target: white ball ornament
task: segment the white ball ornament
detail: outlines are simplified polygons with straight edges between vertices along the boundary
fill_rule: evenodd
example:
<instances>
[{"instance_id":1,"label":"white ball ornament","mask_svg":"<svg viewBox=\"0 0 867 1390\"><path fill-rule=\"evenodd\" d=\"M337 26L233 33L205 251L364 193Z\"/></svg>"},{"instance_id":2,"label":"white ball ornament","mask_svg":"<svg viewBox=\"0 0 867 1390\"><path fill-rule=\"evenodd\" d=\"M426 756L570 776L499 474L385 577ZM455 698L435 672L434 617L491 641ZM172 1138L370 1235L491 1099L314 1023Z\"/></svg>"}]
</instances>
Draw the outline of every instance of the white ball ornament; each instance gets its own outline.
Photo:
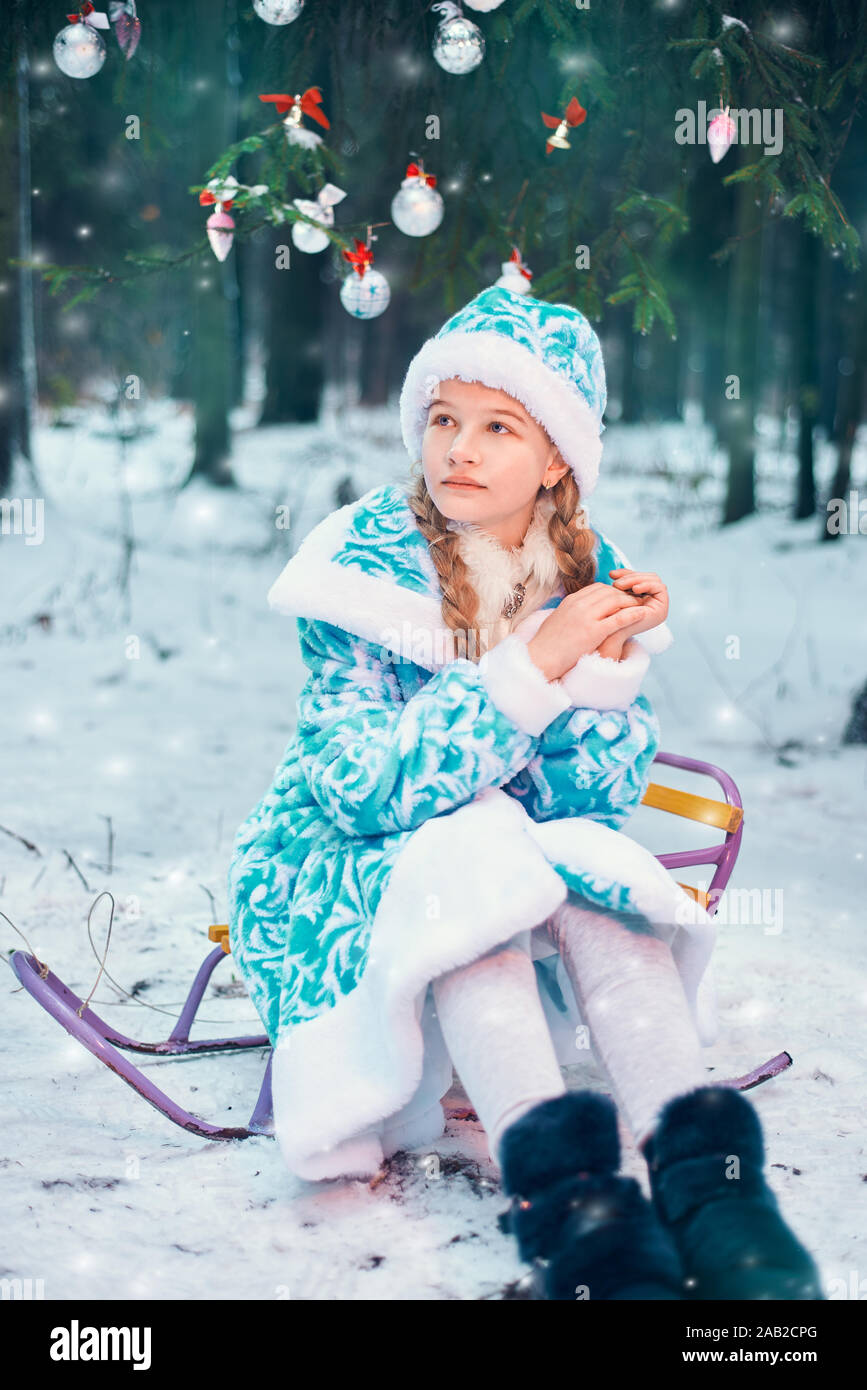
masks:
<instances>
[{"instance_id":1,"label":"white ball ornament","mask_svg":"<svg viewBox=\"0 0 867 1390\"><path fill-rule=\"evenodd\" d=\"M503 0L463 0L470 8L479 12L490 12L499 7Z\"/></svg>"},{"instance_id":2,"label":"white ball ornament","mask_svg":"<svg viewBox=\"0 0 867 1390\"><path fill-rule=\"evenodd\" d=\"M266 22L273 25L284 25L293 21L297 18L304 6L304 0L253 0L253 7L257 15Z\"/></svg>"},{"instance_id":3,"label":"white ball ornament","mask_svg":"<svg viewBox=\"0 0 867 1390\"><path fill-rule=\"evenodd\" d=\"M294 245L300 250L309 254L314 254L322 251L327 247L330 239L326 234L306 222L297 221L292 224L291 237Z\"/></svg>"},{"instance_id":4,"label":"white ball ornament","mask_svg":"<svg viewBox=\"0 0 867 1390\"><path fill-rule=\"evenodd\" d=\"M444 0L430 8L444 13L435 33L433 45L433 55L438 64L447 72L457 75L465 74L473 70L482 62L485 52L485 39L479 27L462 15L457 5L450 0Z\"/></svg>"},{"instance_id":5,"label":"white ball ornament","mask_svg":"<svg viewBox=\"0 0 867 1390\"><path fill-rule=\"evenodd\" d=\"M362 277L353 271L345 278L340 290L340 297L342 305L350 315L359 319L372 319L384 312L390 301L391 291L388 281L381 272L368 267Z\"/></svg>"},{"instance_id":6,"label":"white ball ornament","mask_svg":"<svg viewBox=\"0 0 867 1390\"><path fill-rule=\"evenodd\" d=\"M391 218L398 229L406 235L419 237L428 235L440 225L444 214L444 203L442 197L433 185L436 181L432 175L426 175L416 164L410 164L401 186L391 202Z\"/></svg>"},{"instance_id":7,"label":"white ball ornament","mask_svg":"<svg viewBox=\"0 0 867 1390\"><path fill-rule=\"evenodd\" d=\"M334 227L334 205L340 202L346 195L345 191L330 183L326 183L320 191L315 200L297 198L293 199L294 206L307 216L313 218L325 227ZM307 222L298 220L293 222L291 233L293 242L299 250L312 254L318 253L327 247L330 239L327 234Z\"/></svg>"},{"instance_id":8,"label":"white ball ornament","mask_svg":"<svg viewBox=\"0 0 867 1390\"><path fill-rule=\"evenodd\" d=\"M59 32L54 40L52 52L55 63L64 74L73 78L84 79L91 77L100 71L106 57L106 49L104 41L101 36L90 24L82 22L69 25Z\"/></svg>"}]
</instances>

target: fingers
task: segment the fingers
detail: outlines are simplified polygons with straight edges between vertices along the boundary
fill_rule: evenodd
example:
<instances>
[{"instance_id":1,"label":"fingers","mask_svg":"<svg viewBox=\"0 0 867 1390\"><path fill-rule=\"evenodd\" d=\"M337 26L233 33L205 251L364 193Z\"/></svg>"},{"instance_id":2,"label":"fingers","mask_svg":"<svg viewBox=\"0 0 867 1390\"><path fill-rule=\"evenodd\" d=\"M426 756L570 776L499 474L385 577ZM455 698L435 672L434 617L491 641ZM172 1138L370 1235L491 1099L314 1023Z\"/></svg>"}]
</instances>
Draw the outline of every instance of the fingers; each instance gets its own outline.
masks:
<instances>
[{"instance_id":1,"label":"fingers","mask_svg":"<svg viewBox=\"0 0 867 1390\"><path fill-rule=\"evenodd\" d=\"M609 635L616 633L627 627L641 623L648 617L652 615L652 610L642 605L635 608L625 608L600 621L599 628L603 635L602 640Z\"/></svg>"},{"instance_id":2,"label":"fingers","mask_svg":"<svg viewBox=\"0 0 867 1390\"><path fill-rule=\"evenodd\" d=\"M613 585L631 589L640 592L651 590L660 591L665 587L658 574L651 572L641 572L627 571L621 573L618 578L613 580Z\"/></svg>"},{"instance_id":3,"label":"fingers","mask_svg":"<svg viewBox=\"0 0 867 1390\"><path fill-rule=\"evenodd\" d=\"M602 607L611 610L612 606L620 607L624 605L637 602L635 598L623 589L616 588L611 584L599 582L586 587L577 593L586 595L586 603L596 608Z\"/></svg>"}]
</instances>

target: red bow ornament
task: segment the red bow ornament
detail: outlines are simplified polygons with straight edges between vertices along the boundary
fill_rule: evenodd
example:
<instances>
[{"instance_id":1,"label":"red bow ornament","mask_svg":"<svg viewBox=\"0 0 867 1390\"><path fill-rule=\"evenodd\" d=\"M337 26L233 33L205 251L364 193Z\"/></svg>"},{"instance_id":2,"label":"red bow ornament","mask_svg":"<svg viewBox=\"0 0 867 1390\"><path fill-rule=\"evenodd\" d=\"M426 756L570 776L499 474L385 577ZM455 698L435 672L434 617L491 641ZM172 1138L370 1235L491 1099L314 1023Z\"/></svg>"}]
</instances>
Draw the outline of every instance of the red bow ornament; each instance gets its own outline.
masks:
<instances>
[{"instance_id":1,"label":"red bow ornament","mask_svg":"<svg viewBox=\"0 0 867 1390\"><path fill-rule=\"evenodd\" d=\"M233 199L218 199L213 192L206 189L200 193L199 198L200 205L204 205L218 204L221 208L226 209L230 208L233 204Z\"/></svg>"},{"instance_id":2,"label":"red bow ornament","mask_svg":"<svg viewBox=\"0 0 867 1390\"><path fill-rule=\"evenodd\" d=\"M373 264L374 259L373 250L358 238L354 238L356 246L355 252L350 252L345 249L341 250L343 257L352 264L359 277L363 278L367 268Z\"/></svg>"},{"instance_id":3,"label":"red bow ornament","mask_svg":"<svg viewBox=\"0 0 867 1390\"><path fill-rule=\"evenodd\" d=\"M106 29L110 27L108 18L106 14L96 12L93 4L87 0L80 7L80 12L76 14L67 14L67 18L71 24L78 23L85 23L95 28Z\"/></svg>"},{"instance_id":4,"label":"red bow ornament","mask_svg":"<svg viewBox=\"0 0 867 1390\"><path fill-rule=\"evenodd\" d=\"M259 94L259 99L265 102L273 102L279 115L288 112L283 123L289 143L301 145L310 148L322 143L322 137L317 134L302 127L301 123L302 115L307 115L314 119L326 129L330 129L330 123L320 108L322 97L319 87L310 87L302 94Z\"/></svg>"},{"instance_id":5,"label":"red bow ornament","mask_svg":"<svg viewBox=\"0 0 867 1390\"><path fill-rule=\"evenodd\" d=\"M515 265L522 275L528 280L532 280L532 273L523 262L521 255L517 247L514 247L508 262L503 265Z\"/></svg>"},{"instance_id":6,"label":"red bow ornament","mask_svg":"<svg viewBox=\"0 0 867 1390\"><path fill-rule=\"evenodd\" d=\"M410 178L417 177L422 182L432 187L435 187L437 180L435 176L425 173L423 169L414 163L410 163L407 167L405 178Z\"/></svg>"},{"instance_id":7,"label":"red bow ornament","mask_svg":"<svg viewBox=\"0 0 867 1390\"><path fill-rule=\"evenodd\" d=\"M571 147L566 137L567 129L582 124L586 118L587 112L580 104L577 98L573 97L567 106L565 115L562 119L540 112L545 125L550 128L555 128L555 133L546 143L546 155L553 148L567 149Z\"/></svg>"}]
</instances>

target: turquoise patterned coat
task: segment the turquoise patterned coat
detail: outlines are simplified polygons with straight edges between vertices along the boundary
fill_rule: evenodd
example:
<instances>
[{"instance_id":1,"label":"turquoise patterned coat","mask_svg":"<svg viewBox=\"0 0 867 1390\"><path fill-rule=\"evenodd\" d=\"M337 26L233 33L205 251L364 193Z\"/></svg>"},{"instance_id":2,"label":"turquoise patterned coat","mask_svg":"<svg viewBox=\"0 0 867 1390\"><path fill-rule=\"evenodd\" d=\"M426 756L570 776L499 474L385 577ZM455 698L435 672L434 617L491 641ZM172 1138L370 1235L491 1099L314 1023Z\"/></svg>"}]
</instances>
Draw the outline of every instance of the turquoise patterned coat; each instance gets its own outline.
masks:
<instances>
[{"instance_id":1,"label":"turquoise patterned coat","mask_svg":"<svg viewBox=\"0 0 867 1390\"><path fill-rule=\"evenodd\" d=\"M438 577L402 487L385 485L329 515L310 532L268 593L270 606L296 618L301 654L310 673L299 697L297 724L268 789L237 831L228 872L230 940L234 959L272 1043L275 1131L290 1170L306 1179L371 1175L394 1149L432 1143L444 1130L440 1098L452 1085L452 1067L433 1011L430 981L514 938L535 960L543 1003L560 1063L574 1063L579 1014L567 976L542 924L571 892L609 909L639 912L671 943L702 1043L717 1036L710 974L713 922L650 853L620 830L644 794L661 733L650 702L637 690L652 652L672 641L665 624L632 640L628 662L585 655L561 682L547 682L527 654L526 643L546 614L543 608L476 662L454 656L442 618ZM629 562L597 531L597 578L608 582L607 569Z\"/></svg>"}]
</instances>

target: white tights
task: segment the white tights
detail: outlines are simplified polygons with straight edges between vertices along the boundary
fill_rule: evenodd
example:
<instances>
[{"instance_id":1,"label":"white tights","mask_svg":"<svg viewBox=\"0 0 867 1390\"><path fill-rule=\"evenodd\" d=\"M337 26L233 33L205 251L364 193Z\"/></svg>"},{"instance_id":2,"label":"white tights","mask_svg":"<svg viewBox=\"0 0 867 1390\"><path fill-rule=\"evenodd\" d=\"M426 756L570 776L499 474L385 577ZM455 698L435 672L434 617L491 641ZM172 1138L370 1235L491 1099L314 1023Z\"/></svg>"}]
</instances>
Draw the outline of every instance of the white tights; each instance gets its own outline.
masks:
<instances>
[{"instance_id":1,"label":"white tights","mask_svg":"<svg viewBox=\"0 0 867 1390\"><path fill-rule=\"evenodd\" d=\"M649 932L646 920L634 914L627 917L567 901L545 923L552 941L561 954L583 1022L588 1026L592 1050L605 1071L636 1143L642 1144L654 1126L662 1104L673 1097L709 1081L677 968L668 945ZM432 982L439 1025L460 1080L487 1134L491 1156L499 1167L499 1144L504 1129L539 1102L563 1094L566 1089L541 1002L531 957L515 943L506 943L494 951Z\"/></svg>"}]
</instances>

